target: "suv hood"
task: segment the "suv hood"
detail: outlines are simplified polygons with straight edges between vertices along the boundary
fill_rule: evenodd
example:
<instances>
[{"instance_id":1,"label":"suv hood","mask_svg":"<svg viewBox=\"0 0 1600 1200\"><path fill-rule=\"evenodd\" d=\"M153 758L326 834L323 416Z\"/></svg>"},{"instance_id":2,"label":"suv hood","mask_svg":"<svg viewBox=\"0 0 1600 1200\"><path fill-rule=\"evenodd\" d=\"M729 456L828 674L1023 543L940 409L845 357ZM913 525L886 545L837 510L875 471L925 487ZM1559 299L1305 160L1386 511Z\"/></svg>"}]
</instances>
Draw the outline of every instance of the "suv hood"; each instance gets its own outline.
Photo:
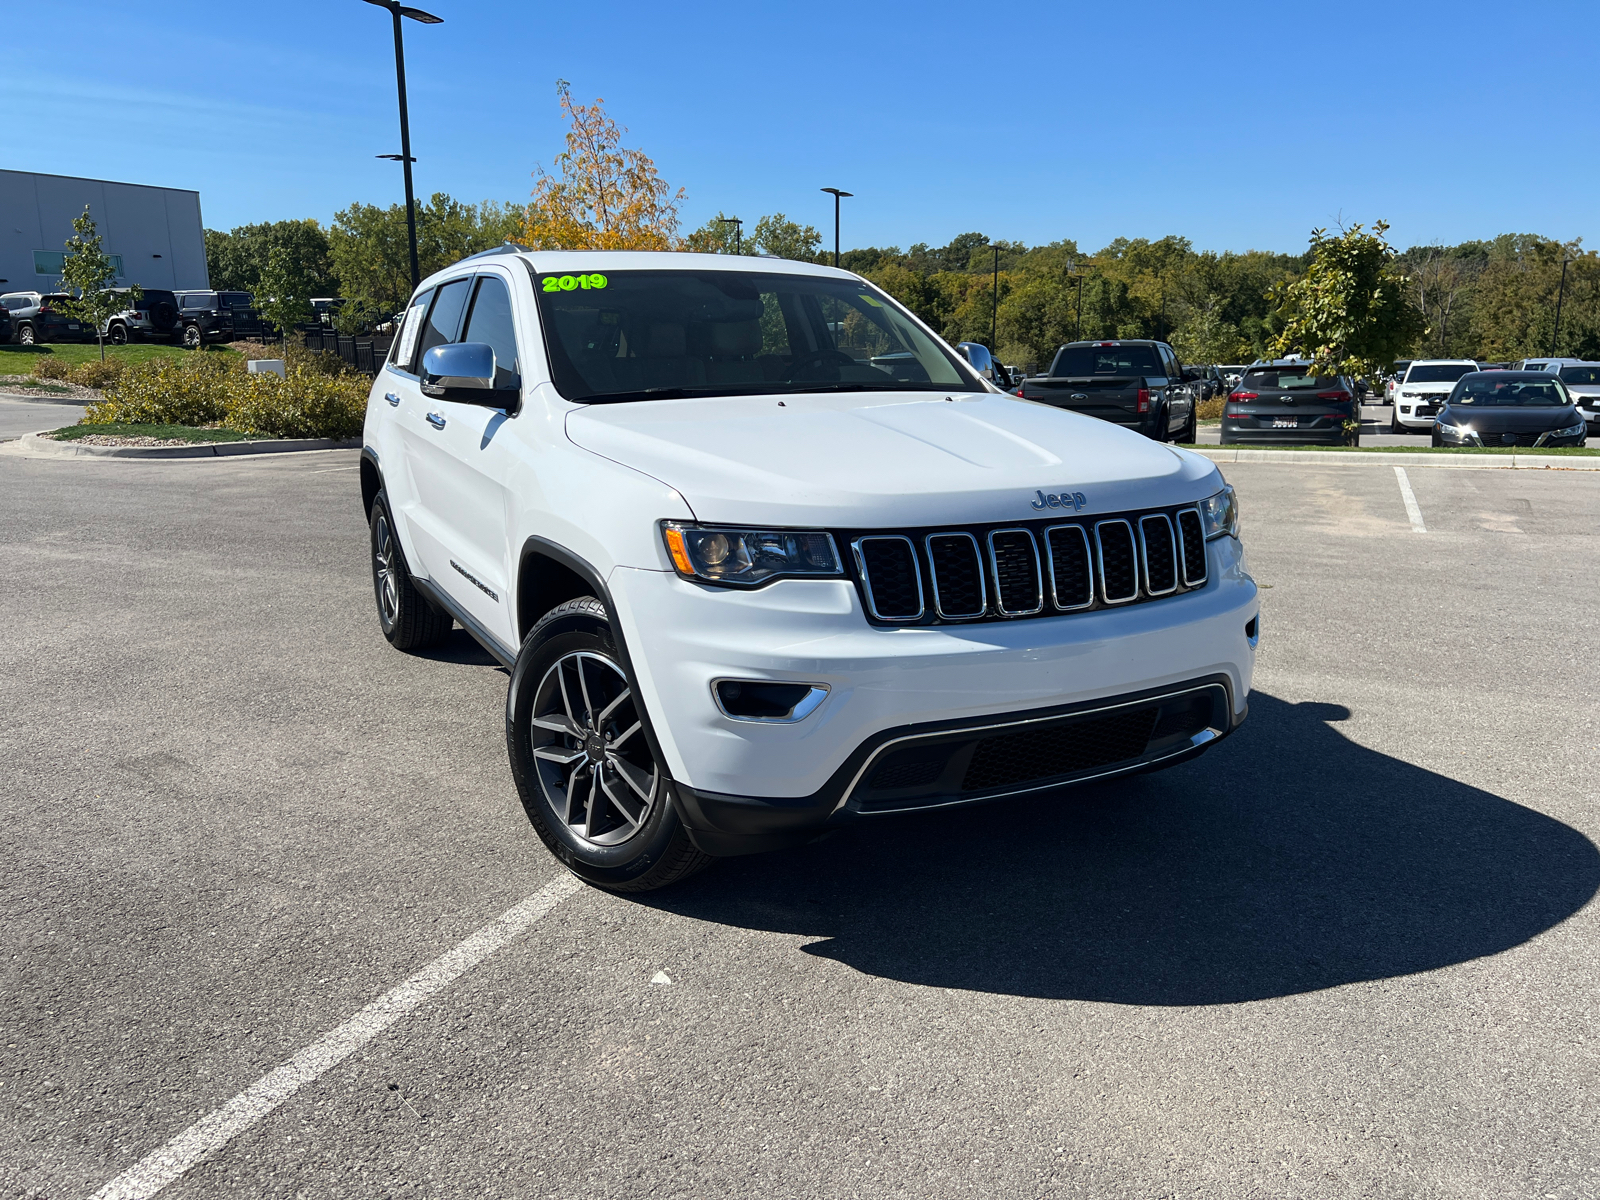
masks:
<instances>
[{"instance_id":1,"label":"suv hood","mask_svg":"<svg viewBox=\"0 0 1600 1200\"><path fill-rule=\"evenodd\" d=\"M1203 498L1221 486L1221 476L1211 461L1102 421L1005 395L914 392L701 398L584 406L568 412L565 430L574 444L654 477L678 491L701 522L844 528L903 527L1016 520L1061 514L1060 508L1035 508L1041 494L1082 493L1084 515L1181 504Z\"/></svg>"}]
</instances>

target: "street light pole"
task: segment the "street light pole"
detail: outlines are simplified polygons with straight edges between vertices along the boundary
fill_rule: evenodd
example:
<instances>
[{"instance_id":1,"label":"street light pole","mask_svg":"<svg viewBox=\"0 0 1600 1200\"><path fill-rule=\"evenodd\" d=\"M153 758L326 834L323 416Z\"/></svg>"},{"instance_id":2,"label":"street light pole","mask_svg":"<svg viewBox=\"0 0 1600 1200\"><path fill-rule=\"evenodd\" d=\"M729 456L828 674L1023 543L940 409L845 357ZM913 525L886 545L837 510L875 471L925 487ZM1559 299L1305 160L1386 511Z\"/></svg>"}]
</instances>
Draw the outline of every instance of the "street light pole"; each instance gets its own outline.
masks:
<instances>
[{"instance_id":1,"label":"street light pole","mask_svg":"<svg viewBox=\"0 0 1600 1200\"><path fill-rule=\"evenodd\" d=\"M1555 358L1559 335L1565 280L1570 260L1563 258L1560 285L1558 292L1558 301L1555 314L1555 325L1549 353L1549 357Z\"/></svg>"},{"instance_id":2,"label":"street light pole","mask_svg":"<svg viewBox=\"0 0 1600 1200\"><path fill-rule=\"evenodd\" d=\"M380 155L376 157L401 161L403 168L407 222L411 287L414 292L420 282L412 170L413 158L410 151L408 111L401 20L402 16L426 24L442 24L442 18L416 8L401 5L397 0L365 0L370 4L387 9L392 14L394 36L401 138L401 155Z\"/></svg>"},{"instance_id":3,"label":"street light pole","mask_svg":"<svg viewBox=\"0 0 1600 1200\"><path fill-rule=\"evenodd\" d=\"M998 301L998 245L993 247L992 307L991 320L991 353L997 353L997 323Z\"/></svg>"},{"instance_id":4,"label":"street light pole","mask_svg":"<svg viewBox=\"0 0 1600 1200\"><path fill-rule=\"evenodd\" d=\"M851 197L852 193L829 187L819 189L833 195L835 200L835 245L833 257L833 266L838 269L840 263L840 202L842 198Z\"/></svg>"},{"instance_id":5,"label":"street light pole","mask_svg":"<svg viewBox=\"0 0 1600 1200\"><path fill-rule=\"evenodd\" d=\"M735 217L725 217L719 216L715 221L726 224L730 223L735 226L735 255L741 255L742 219Z\"/></svg>"}]
</instances>

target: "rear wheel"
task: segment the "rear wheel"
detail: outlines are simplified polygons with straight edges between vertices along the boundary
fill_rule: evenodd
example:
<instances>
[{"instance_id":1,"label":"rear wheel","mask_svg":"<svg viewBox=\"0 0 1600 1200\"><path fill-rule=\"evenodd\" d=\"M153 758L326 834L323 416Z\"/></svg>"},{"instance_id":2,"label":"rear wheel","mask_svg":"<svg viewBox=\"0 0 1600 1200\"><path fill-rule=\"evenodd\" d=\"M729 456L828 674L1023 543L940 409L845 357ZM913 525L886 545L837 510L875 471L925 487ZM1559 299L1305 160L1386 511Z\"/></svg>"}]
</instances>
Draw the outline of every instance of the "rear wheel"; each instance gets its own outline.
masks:
<instances>
[{"instance_id":1,"label":"rear wheel","mask_svg":"<svg viewBox=\"0 0 1600 1200\"><path fill-rule=\"evenodd\" d=\"M507 740L513 775L527 816L545 845L575 874L589 883L618 892L642 892L667 886L701 870L713 860L692 844L671 799L672 781L654 755L643 727L643 710L614 639L605 606L593 596L562 603L539 620L526 637L513 672L507 710Z\"/></svg>"},{"instance_id":2,"label":"rear wheel","mask_svg":"<svg viewBox=\"0 0 1600 1200\"><path fill-rule=\"evenodd\" d=\"M183 328L182 339L182 345L188 349L200 349L203 344L203 335L198 325L188 325Z\"/></svg>"},{"instance_id":3,"label":"rear wheel","mask_svg":"<svg viewBox=\"0 0 1600 1200\"><path fill-rule=\"evenodd\" d=\"M439 644L453 629L453 619L433 606L414 585L402 548L395 533L386 493L380 491L372 506L370 521L370 537L375 595L382 631L392 646L404 651L425 649Z\"/></svg>"}]
</instances>

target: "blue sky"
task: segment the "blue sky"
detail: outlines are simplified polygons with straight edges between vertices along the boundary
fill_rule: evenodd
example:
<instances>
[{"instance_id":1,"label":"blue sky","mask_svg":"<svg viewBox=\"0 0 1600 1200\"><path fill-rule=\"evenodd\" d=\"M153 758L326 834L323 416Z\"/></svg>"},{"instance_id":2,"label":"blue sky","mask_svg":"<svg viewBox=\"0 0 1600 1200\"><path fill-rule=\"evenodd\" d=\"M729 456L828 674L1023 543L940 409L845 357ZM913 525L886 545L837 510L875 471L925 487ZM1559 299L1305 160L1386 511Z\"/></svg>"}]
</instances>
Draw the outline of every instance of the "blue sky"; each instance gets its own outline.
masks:
<instances>
[{"instance_id":1,"label":"blue sky","mask_svg":"<svg viewBox=\"0 0 1600 1200\"><path fill-rule=\"evenodd\" d=\"M1589 234L1600 190L1600 89L1593 86L1600 4L1547 0L1500 2L1209 3L755 4L422 0L445 24L405 26L418 193L446 191L463 200L526 198L535 162L550 163L563 137L553 81L568 78L578 99L601 98L673 185L686 189L685 229L722 210L750 219L780 210L831 235L832 205L820 186L846 188L844 245L939 244L968 229L1034 244L1070 236L1090 250L1117 236L1187 235L1199 249L1302 250L1312 226L1386 218L1397 246L1521 231L1568 239ZM390 204L402 198L399 168L371 156L399 150L389 16L360 0L282 0L277 6L170 0L158 5L48 0L7 7L11 54L0 81L0 167L198 188L208 227L309 215L325 221L351 200Z\"/></svg>"}]
</instances>

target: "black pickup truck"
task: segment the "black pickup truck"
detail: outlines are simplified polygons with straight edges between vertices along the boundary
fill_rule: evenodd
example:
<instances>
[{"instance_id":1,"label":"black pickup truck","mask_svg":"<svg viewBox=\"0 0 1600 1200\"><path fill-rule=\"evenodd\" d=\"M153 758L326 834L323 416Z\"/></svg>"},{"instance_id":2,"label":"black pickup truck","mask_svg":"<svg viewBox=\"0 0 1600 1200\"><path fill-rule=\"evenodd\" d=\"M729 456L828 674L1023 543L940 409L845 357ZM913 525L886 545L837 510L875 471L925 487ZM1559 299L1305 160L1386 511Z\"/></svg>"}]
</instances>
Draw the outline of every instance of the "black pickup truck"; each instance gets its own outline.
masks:
<instances>
[{"instance_id":1,"label":"black pickup truck","mask_svg":"<svg viewBox=\"0 0 1600 1200\"><path fill-rule=\"evenodd\" d=\"M1193 443L1197 436L1196 378L1187 377L1170 345L1152 340L1118 340L1070 343L1059 348L1047 375L1025 379L1020 393L1023 398L1103 419L1140 432L1153 440Z\"/></svg>"}]
</instances>

